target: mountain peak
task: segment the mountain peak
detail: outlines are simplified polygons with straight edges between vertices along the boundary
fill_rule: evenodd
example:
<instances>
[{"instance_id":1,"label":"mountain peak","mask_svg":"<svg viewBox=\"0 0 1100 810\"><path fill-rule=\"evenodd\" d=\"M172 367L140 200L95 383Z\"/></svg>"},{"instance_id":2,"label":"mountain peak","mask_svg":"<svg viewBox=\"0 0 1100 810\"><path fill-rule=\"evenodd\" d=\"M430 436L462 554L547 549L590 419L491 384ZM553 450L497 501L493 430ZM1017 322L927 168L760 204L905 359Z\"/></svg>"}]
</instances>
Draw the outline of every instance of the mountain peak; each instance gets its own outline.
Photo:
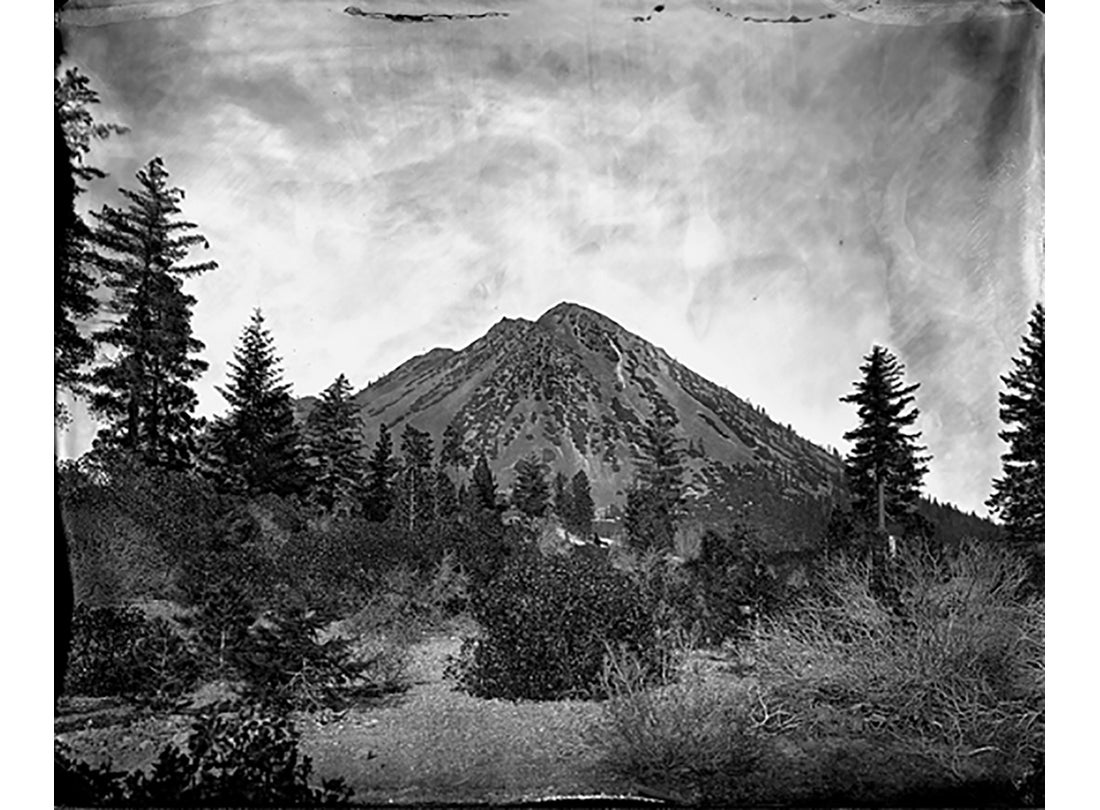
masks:
<instances>
[{"instance_id":1,"label":"mountain peak","mask_svg":"<svg viewBox=\"0 0 1100 810\"><path fill-rule=\"evenodd\" d=\"M541 321L548 319L558 319L576 315L593 316L601 318L605 317L601 313L579 304L572 302L562 301L544 313L538 320Z\"/></svg>"},{"instance_id":2,"label":"mountain peak","mask_svg":"<svg viewBox=\"0 0 1100 810\"><path fill-rule=\"evenodd\" d=\"M595 311L576 303L568 301L561 301L545 313L543 317L554 314L562 314L575 311L588 312L593 312Z\"/></svg>"},{"instance_id":3,"label":"mountain peak","mask_svg":"<svg viewBox=\"0 0 1100 810\"><path fill-rule=\"evenodd\" d=\"M595 327L604 331L615 332L623 331L621 326L600 312L576 303L563 301L548 310L538 319L537 324L561 331L571 331L570 327Z\"/></svg>"},{"instance_id":4,"label":"mountain peak","mask_svg":"<svg viewBox=\"0 0 1100 810\"><path fill-rule=\"evenodd\" d=\"M828 498L844 472L838 459L779 425L735 395L677 363L663 351L593 309L571 301L561 301L536 320L503 317L485 334L458 352L435 351L409 361L356 396L369 444L383 423L396 434L408 423L430 433L440 449L440 463L462 476L474 459L484 456L503 487L512 481L516 460L534 453L553 470L570 477L582 469L589 478L593 501L608 515L619 509L638 469L637 449L645 439L645 423L655 413L673 415L682 444L684 481L689 491L690 510L697 518L720 522L755 515L778 531L783 520L794 524Z\"/></svg>"}]
</instances>

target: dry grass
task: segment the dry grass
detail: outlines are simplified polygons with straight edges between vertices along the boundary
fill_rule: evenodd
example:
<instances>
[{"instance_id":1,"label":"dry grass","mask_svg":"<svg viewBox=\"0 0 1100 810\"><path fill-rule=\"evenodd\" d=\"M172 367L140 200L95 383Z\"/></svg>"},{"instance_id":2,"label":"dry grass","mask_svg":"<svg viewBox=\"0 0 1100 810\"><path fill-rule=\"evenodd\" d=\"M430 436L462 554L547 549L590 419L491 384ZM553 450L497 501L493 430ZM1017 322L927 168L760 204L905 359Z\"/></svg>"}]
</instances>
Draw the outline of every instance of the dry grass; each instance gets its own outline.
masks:
<instances>
[{"instance_id":1,"label":"dry grass","mask_svg":"<svg viewBox=\"0 0 1100 810\"><path fill-rule=\"evenodd\" d=\"M835 560L819 576L817 590L797 606L759 625L752 640L735 651L733 661L704 672L697 665L686 669L677 682L661 687L646 686L636 663L621 654L610 656L605 674L610 695L596 737L617 772L702 801L806 803L1018 802L1019 788L1043 753L1043 603L1020 595L1027 573L1026 564L996 549L972 547L948 562L914 554L899 560L895 581L899 595L893 608L876 599L869 565L859 561Z\"/></svg>"},{"instance_id":2,"label":"dry grass","mask_svg":"<svg viewBox=\"0 0 1100 810\"><path fill-rule=\"evenodd\" d=\"M697 665L682 663L675 678L668 672L663 685L654 685L637 657L625 651L608 651L602 678L609 699L604 703L602 722L590 732L594 742L604 750L609 764L617 771L646 784L688 791L705 782L745 775L753 770L765 752L764 728L772 718L763 707L758 690L749 682L710 679ZM689 649L680 647L681 658L685 660Z\"/></svg>"},{"instance_id":3,"label":"dry grass","mask_svg":"<svg viewBox=\"0 0 1100 810\"><path fill-rule=\"evenodd\" d=\"M898 565L901 617L885 609L872 595L869 566L861 562L835 561L825 570L818 594L789 613L761 625L749 653L761 683L795 709L807 731L828 732L844 721L862 731L881 734L939 764L956 780L997 776L1019 780L1043 749L1044 684L1043 601L1018 598L1028 572L1024 563L994 548L971 547L947 563L916 555L903 556Z\"/></svg>"}]
</instances>

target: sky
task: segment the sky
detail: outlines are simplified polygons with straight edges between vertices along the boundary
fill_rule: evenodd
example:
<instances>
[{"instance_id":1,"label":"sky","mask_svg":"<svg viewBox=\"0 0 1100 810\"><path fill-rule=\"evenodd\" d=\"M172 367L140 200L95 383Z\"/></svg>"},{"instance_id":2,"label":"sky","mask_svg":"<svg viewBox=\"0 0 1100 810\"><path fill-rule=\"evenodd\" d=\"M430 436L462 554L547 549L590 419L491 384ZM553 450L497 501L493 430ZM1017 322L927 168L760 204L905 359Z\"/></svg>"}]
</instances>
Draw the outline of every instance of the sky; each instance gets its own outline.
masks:
<instances>
[{"instance_id":1,"label":"sky","mask_svg":"<svg viewBox=\"0 0 1100 810\"><path fill-rule=\"evenodd\" d=\"M91 185L85 205L115 204L140 165L159 154L185 195L184 213L208 238L219 268L188 285L198 300L192 324L211 368L197 386L203 415L222 413L226 365L254 306L261 306L297 395L316 394L343 372L357 389L432 346L463 347L505 316L533 319L563 299L595 308L819 444L848 449L841 435L856 425L853 407L842 403L872 343L891 347L916 383L923 439L933 457L926 492L980 513L1001 466L997 394L1035 302L1044 298L1043 22L1022 4L944 0L662 3L519 0L407 2L350 0L73 2L63 18L68 56L102 95L96 116L131 129L96 146L91 160L111 175ZM58 448L70 456L85 448L95 427L80 413ZM372 14L484 14L508 16L399 23Z\"/></svg>"}]
</instances>

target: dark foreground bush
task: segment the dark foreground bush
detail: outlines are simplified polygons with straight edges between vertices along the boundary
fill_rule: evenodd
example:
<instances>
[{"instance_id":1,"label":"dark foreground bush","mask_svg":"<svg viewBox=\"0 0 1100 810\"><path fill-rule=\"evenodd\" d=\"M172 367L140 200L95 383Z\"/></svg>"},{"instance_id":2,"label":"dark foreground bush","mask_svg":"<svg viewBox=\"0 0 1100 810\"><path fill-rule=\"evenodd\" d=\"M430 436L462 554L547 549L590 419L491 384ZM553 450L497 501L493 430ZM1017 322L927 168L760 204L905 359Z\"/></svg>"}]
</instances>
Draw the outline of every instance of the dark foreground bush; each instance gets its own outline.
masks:
<instances>
[{"instance_id":1,"label":"dark foreground bush","mask_svg":"<svg viewBox=\"0 0 1100 810\"><path fill-rule=\"evenodd\" d=\"M602 664L609 649L630 651L638 655L647 671L655 671L660 664L655 625L644 600L627 577L611 567L604 553L578 550L567 556L544 556L531 552L509 563L498 577L471 595L471 611L484 632L482 637L465 641L456 672L461 686L474 695L493 698L542 700L599 696Z\"/></svg>"},{"instance_id":2,"label":"dark foreground bush","mask_svg":"<svg viewBox=\"0 0 1100 810\"><path fill-rule=\"evenodd\" d=\"M163 619L148 620L138 608L122 607L91 608L79 604L74 612L65 688L66 694L98 697L119 696L133 699L165 702L178 698L195 685L199 672L199 662L172 626Z\"/></svg>"},{"instance_id":3,"label":"dark foreground bush","mask_svg":"<svg viewBox=\"0 0 1100 810\"><path fill-rule=\"evenodd\" d=\"M304 806L349 804L353 791L340 780L325 780L320 788L310 786L311 759L299 753L300 734L286 717L267 715L254 708L224 713L214 706L196 721L183 751L172 743L162 749L151 771L115 772L108 763L97 768L74 758L68 746L55 742L55 804L74 806L260 806Z\"/></svg>"}]
</instances>

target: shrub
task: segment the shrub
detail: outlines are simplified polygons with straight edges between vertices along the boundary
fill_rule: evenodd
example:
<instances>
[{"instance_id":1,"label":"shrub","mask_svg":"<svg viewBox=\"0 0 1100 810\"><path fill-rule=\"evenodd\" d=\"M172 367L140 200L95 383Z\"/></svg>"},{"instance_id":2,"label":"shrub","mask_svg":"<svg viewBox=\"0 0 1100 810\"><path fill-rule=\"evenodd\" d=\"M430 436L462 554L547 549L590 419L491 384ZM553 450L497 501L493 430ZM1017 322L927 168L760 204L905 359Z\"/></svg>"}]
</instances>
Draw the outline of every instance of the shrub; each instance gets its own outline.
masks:
<instances>
[{"instance_id":1,"label":"shrub","mask_svg":"<svg viewBox=\"0 0 1100 810\"><path fill-rule=\"evenodd\" d=\"M340 780L327 780L318 789L308 785L312 767L310 758L299 753L300 734L286 717L269 715L253 707L225 713L216 705L200 716L193 726L184 751L171 744L162 749L150 773L140 770L125 774L112 771L110 763L95 768L73 758L71 750L62 744L55 744L55 802L64 805L93 806L116 805L226 806L348 804L353 792Z\"/></svg>"},{"instance_id":2,"label":"shrub","mask_svg":"<svg viewBox=\"0 0 1100 810\"><path fill-rule=\"evenodd\" d=\"M391 560L385 559L390 543L388 527L351 517L314 522L290 536L278 551L276 580L284 593L293 595L326 612L349 614L365 604L370 592L370 578L372 574L391 565Z\"/></svg>"},{"instance_id":3,"label":"shrub","mask_svg":"<svg viewBox=\"0 0 1100 810\"><path fill-rule=\"evenodd\" d=\"M74 611L65 692L87 696L120 696L163 703L177 699L193 686L199 673L198 660L172 626L163 619L148 620L137 608L88 607L80 604Z\"/></svg>"},{"instance_id":4,"label":"shrub","mask_svg":"<svg viewBox=\"0 0 1100 810\"><path fill-rule=\"evenodd\" d=\"M697 593L696 603L701 607L696 616L705 642L716 644L733 637L743 635L757 618L768 613L779 604L781 589L768 568L762 544L757 531L746 527L737 527L727 533L708 530L702 536L699 556L685 564L693 590Z\"/></svg>"},{"instance_id":5,"label":"shrub","mask_svg":"<svg viewBox=\"0 0 1100 810\"><path fill-rule=\"evenodd\" d=\"M210 543L217 533L218 517L226 506L209 485L197 475L151 467L122 453L108 453L59 466L58 492L69 537L76 601L103 606L131 601L144 597L170 597L179 563Z\"/></svg>"},{"instance_id":6,"label":"shrub","mask_svg":"<svg viewBox=\"0 0 1100 810\"><path fill-rule=\"evenodd\" d=\"M656 615L663 616L662 624L688 629L702 641L715 645L732 638L745 636L757 618L773 610L782 602L783 589L768 566L763 546L757 530L746 527L736 527L723 533L710 529L704 531L690 525L678 531L677 551L686 556L673 556L654 550L618 550L618 564L628 571Z\"/></svg>"},{"instance_id":7,"label":"shrub","mask_svg":"<svg viewBox=\"0 0 1100 810\"><path fill-rule=\"evenodd\" d=\"M338 634L351 640L362 639L371 640L370 646L377 646L376 640L383 638L408 645L417 640L424 629L437 626L466 608L468 596L468 576L455 562L455 555L449 551L431 571L419 572L406 565L399 565L372 575L365 602L349 616L334 624L333 628Z\"/></svg>"},{"instance_id":8,"label":"shrub","mask_svg":"<svg viewBox=\"0 0 1100 810\"><path fill-rule=\"evenodd\" d=\"M410 659L408 645L386 633L378 633L359 637L349 643L348 656L355 666L355 684L357 694L377 695L401 692L410 686L408 670Z\"/></svg>"},{"instance_id":9,"label":"shrub","mask_svg":"<svg viewBox=\"0 0 1100 810\"><path fill-rule=\"evenodd\" d=\"M404 689L404 647L383 634L367 643L352 644L361 633L346 634L327 632L332 622L332 610L315 610L296 591L285 589L278 598L268 599L273 606L263 610L253 602L249 590L224 574L211 572L206 582L216 584L204 594L195 594L201 600L184 623L189 626L207 678L239 682L244 698L281 711L345 707L354 697Z\"/></svg>"},{"instance_id":10,"label":"shrub","mask_svg":"<svg viewBox=\"0 0 1100 810\"><path fill-rule=\"evenodd\" d=\"M627 577L613 569L601 551L578 550L567 556L544 557L532 551L513 561L488 586L472 592L471 611L483 630L483 637L465 641L456 673L463 688L475 695L494 698L539 700L588 697L600 694L599 677L607 647L622 648L638 654L649 672L657 669L656 627L644 601Z\"/></svg>"},{"instance_id":11,"label":"shrub","mask_svg":"<svg viewBox=\"0 0 1100 810\"><path fill-rule=\"evenodd\" d=\"M232 651L232 664L244 683L244 696L261 705L284 711L291 710L311 711L326 708L343 708L352 695L375 691L374 684L361 680L362 672L377 662L373 660L359 661L352 654L349 640L333 635L322 641L319 636L327 622L316 612L300 607L283 611L255 625L238 649Z\"/></svg>"},{"instance_id":12,"label":"shrub","mask_svg":"<svg viewBox=\"0 0 1100 810\"><path fill-rule=\"evenodd\" d=\"M511 561L522 555L532 539L529 532L521 527L503 525L497 512L483 509L475 511L469 510L449 526L443 540L445 547L454 553L456 561L468 577L471 588L480 589L486 587Z\"/></svg>"},{"instance_id":13,"label":"shrub","mask_svg":"<svg viewBox=\"0 0 1100 810\"><path fill-rule=\"evenodd\" d=\"M437 580L436 585L451 592L437 594L443 600L460 599L461 586L457 580L458 542L453 542L460 534L453 527L446 530L444 538L413 533L389 523L377 523L354 517L320 519L313 521L303 530L290 534L274 555L276 570L272 576L285 598L297 598L330 615L350 615L375 602L379 595L386 592L391 571L416 579L416 586L409 589L409 594L418 589L423 579L438 575L450 576L449 581ZM455 550L449 554L443 549L446 544L455 545ZM424 591L416 595L431 601L431 596ZM451 609L440 602L440 610Z\"/></svg>"},{"instance_id":14,"label":"shrub","mask_svg":"<svg viewBox=\"0 0 1100 810\"><path fill-rule=\"evenodd\" d=\"M616 652L608 656L600 682L609 698L603 707L603 718L595 733L595 740L605 751L609 765L622 775L651 784L655 782L698 790L715 781L733 781L751 772L764 754L766 741L759 720L752 715L757 695L750 686L708 682L696 669L688 672L676 682L654 688L643 666L635 654Z\"/></svg>"},{"instance_id":15,"label":"shrub","mask_svg":"<svg viewBox=\"0 0 1100 810\"><path fill-rule=\"evenodd\" d=\"M434 569L425 585L420 601L427 613L430 621L434 623L459 614L468 607L470 579L458 562L457 555L454 551L447 551Z\"/></svg>"},{"instance_id":16,"label":"shrub","mask_svg":"<svg viewBox=\"0 0 1100 810\"><path fill-rule=\"evenodd\" d=\"M859 560L835 560L825 567L813 594L781 616L762 623L751 649L760 680L790 702L807 725L845 723L847 730L875 731L942 765L951 776L959 780L992 773L1021 780L1043 750L1043 606L1041 600L1020 597L1028 576L1027 565L1001 549L970 544L953 557L939 559L916 552L901 553L892 574L897 604L885 606L874 596L872 566Z\"/></svg>"},{"instance_id":17,"label":"shrub","mask_svg":"<svg viewBox=\"0 0 1100 810\"><path fill-rule=\"evenodd\" d=\"M187 567L184 581L188 597L189 613L183 620L191 635L206 677L219 680L234 677L233 652L242 649L248 638L249 630L255 622L260 612L251 595L252 589L244 579L247 575L237 565L240 561L240 554L222 553L199 559Z\"/></svg>"}]
</instances>

